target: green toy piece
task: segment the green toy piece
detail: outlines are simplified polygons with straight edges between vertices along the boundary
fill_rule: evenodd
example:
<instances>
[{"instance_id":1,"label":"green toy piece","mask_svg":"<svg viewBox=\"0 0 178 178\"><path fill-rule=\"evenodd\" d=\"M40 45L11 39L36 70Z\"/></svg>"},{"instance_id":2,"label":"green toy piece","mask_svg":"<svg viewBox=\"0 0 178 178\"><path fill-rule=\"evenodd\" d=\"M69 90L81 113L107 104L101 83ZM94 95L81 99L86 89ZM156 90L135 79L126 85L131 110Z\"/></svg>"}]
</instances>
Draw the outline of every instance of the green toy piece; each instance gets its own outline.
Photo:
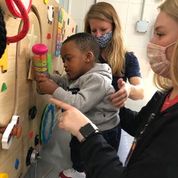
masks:
<instances>
[{"instance_id":1,"label":"green toy piece","mask_svg":"<svg viewBox=\"0 0 178 178\"><path fill-rule=\"evenodd\" d=\"M1 92L3 92L7 90L7 86L6 83L3 83L1 88Z\"/></svg>"}]
</instances>

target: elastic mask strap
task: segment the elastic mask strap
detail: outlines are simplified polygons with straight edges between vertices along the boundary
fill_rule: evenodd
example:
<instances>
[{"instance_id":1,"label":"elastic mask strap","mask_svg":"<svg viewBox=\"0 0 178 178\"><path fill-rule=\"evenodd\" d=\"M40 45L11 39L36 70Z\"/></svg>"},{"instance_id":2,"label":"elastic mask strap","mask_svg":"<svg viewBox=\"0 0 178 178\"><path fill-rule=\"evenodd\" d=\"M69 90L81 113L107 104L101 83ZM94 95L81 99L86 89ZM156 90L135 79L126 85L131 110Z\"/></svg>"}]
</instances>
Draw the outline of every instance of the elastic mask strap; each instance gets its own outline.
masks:
<instances>
[{"instance_id":1,"label":"elastic mask strap","mask_svg":"<svg viewBox=\"0 0 178 178\"><path fill-rule=\"evenodd\" d=\"M177 41L176 41L172 43L167 46L166 45L166 49L170 47L171 46L175 45Z\"/></svg>"}]
</instances>

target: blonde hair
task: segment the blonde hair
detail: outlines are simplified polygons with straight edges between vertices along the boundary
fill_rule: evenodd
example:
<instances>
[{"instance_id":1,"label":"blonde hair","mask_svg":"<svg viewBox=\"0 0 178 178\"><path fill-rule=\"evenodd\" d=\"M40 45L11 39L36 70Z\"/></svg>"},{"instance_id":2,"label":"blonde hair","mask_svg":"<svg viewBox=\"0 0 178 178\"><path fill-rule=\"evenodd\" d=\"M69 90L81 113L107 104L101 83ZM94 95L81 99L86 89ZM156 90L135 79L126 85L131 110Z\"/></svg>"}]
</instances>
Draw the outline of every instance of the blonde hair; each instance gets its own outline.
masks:
<instances>
[{"instance_id":1,"label":"blonde hair","mask_svg":"<svg viewBox=\"0 0 178 178\"><path fill-rule=\"evenodd\" d=\"M162 90L163 91L167 91L171 89L172 87L172 81L170 79L166 78L163 77L155 73L154 74L154 79L153 77L154 83L158 89Z\"/></svg>"},{"instance_id":2,"label":"blonde hair","mask_svg":"<svg viewBox=\"0 0 178 178\"><path fill-rule=\"evenodd\" d=\"M121 76L124 71L125 65L125 52L126 52L124 48L122 34L121 30L121 26L119 18L115 10L111 4L104 2L99 2L91 6L88 12L85 17L85 26L84 28L85 32L91 33L91 31L89 21L91 19L96 19L103 20L109 22L113 25L113 34L111 42L105 49L106 56L107 62L111 67L112 68L112 72L114 75L118 75Z\"/></svg>"},{"instance_id":3,"label":"blonde hair","mask_svg":"<svg viewBox=\"0 0 178 178\"><path fill-rule=\"evenodd\" d=\"M174 52L172 57L171 66L171 76L172 82L174 86L178 86L178 40L174 49Z\"/></svg>"},{"instance_id":4,"label":"blonde hair","mask_svg":"<svg viewBox=\"0 0 178 178\"><path fill-rule=\"evenodd\" d=\"M154 82L158 88L162 89L163 90L168 90L172 88L174 84L175 85L178 85L178 44L176 44L171 58L171 65L170 70L171 80L163 77L159 75L155 74L154 78ZM162 3L159 7L160 11L162 11L169 15L172 18L178 23L178 0L166 0L166 1Z\"/></svg>"},{"instance_id":5,"label":"blonde hair","mask_svg":"<svg viewBox=\"0 0 178 178\"><path fill-rule=\"evenodd\" d=\"M178 22L178 0L166 0L165 2L164 0L164 4L163 2L159 7L160 10L166 13L170 16L177 22Z\"/></svg>"}]
</instances>

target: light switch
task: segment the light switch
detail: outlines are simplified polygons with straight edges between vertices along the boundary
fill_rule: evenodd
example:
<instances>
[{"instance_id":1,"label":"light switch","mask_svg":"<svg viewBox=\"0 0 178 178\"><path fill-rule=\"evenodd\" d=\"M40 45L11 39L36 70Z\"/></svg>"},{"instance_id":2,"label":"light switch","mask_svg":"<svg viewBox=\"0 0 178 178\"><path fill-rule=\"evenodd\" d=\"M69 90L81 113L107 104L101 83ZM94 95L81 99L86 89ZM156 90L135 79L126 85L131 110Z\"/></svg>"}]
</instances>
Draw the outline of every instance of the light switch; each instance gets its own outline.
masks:
<instances>
[{"instance_id":1,"label":"light switch","mask_svg":"<svg viewBox=\"0 0 178 178\"><path fill-rule=\"evenodd\" d=\"M143 33L147 32L148 28L149 22L145 20L139 20L138 22L137 20L136 27L136 31L142 33Z\"/></svg>"}]
</instances>

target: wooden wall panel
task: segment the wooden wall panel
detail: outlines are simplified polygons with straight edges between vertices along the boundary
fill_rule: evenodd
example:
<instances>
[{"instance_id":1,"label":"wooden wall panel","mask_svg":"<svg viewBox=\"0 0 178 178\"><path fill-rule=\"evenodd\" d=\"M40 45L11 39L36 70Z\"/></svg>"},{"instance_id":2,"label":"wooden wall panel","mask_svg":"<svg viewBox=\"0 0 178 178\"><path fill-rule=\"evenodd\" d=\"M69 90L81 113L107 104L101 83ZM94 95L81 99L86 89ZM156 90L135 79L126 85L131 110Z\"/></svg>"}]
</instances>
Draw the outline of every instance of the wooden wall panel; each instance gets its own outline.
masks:
<instances>
[{"instance_id":1,"label":"wooden wall panel","mask_svg":"<svg viewBox=\"0 0 178 178\"><path fill-rule=\"evenodd\" d=\"M42 114L50 96L44 95L39 95L36 90L36 84L34 80L30 80L28 79L30 67L30 62L33 56L31 48L35 43L43 43L47 45L49 53L52 57L53 64L51 72L56 71L63 75L64 71L62 61L59 56L55 56L56 41L58 24L58 16L59 6L56 2L56 0L48 0L48 4L44 4L44 0L32 0L33 7L29 13L30 27L27 35L20 41L16 43L12 43L7 46L8 54L8 67L7 72L3 73L0 69L0 88L4 82L8 88L4 91L0 91L0 129L7 126L11 120L12 116L15 114L19 116L19 123L22 127L22 133L20 138L13 137L12 143L9 149L7 150L2 149L0 144L0 178L2 173L7 173L10 178L19 178L23 177L30 166L26 166L26 158L29 147L35 147L34 142L35 136L39 134L40 123ZM19 31L22 25L21 19L7 15L7 10L5 10L5 19L8 36L16 35ZM75 32L76 27L75 22L65 13L64 19L65 23L65 35L64 39ZM54 6L54 19L52 23L48 23L47 13L48 5ZM29 113L29 109L34 106L36 106L37 112L35 119L30 120ZM0 0L0 7L4 8L4 0ZM15 168L15 164L19 161L19 166ZM0 135L0 139L2 137L3 131ZM70 24L66 24L69 19ZM30 1L28 0L24 0L21 2ZM47 38L50 34L51 38Z\"/></svg>"},{"instance_id":2,"label":"wooden wall panel","mask_svg":"<svg viewBox=\"0 0 178 178\"><path fill-rule=\"evenodd\" d=\"M26 37L17 43L13 43L8 45L8 69L6 73L2 73L0 70L0 88L4 82L7 86L7 90L3 92L0 91L0 127L6 127L11 120L12 116L15 114L19 115L19 122L22 127L22 134L20 138L13 137L12 144L8 150L3 150L0 143L0 173L7 173L9 176L9 178L14 178L23 177L29 167L30 166L26 166L26 157L29 147L34 147L34 138L39 132L41 117L43 111L45 106L48 102L48 97L44 95L39 95L36 91L36 85L34 81L27 79L29 68L29 61L31 60L32 56L31 48L33 44L41 42L48 45L49 50L53 57L52 45L53 46L52 42L55 42L55 35L53 33L55 27L54 23L50 24L48 23L47 14L47 5L52 5L55 7L59 7L55 0L49 0L48 4L44 4L44 0L33 0L33 7L40 17L42 26L41 25L42 34L40 34L40 25L38 19L36 15L32 10L29 14L30 24L30 28ZM9 36L15 35L18 33L21 22L19 18L8 17L5 13L7 31ZM37 108L37 114L34 120L30 120L28 113L30 108L35 105ZM19 162L18 168L15 168L15 163L17 159ZM47 39L47 35L49 32L51 35L51 39ZM0 7L3 2L5 0L0 0Z\"/></svg>"}]
</instances>

